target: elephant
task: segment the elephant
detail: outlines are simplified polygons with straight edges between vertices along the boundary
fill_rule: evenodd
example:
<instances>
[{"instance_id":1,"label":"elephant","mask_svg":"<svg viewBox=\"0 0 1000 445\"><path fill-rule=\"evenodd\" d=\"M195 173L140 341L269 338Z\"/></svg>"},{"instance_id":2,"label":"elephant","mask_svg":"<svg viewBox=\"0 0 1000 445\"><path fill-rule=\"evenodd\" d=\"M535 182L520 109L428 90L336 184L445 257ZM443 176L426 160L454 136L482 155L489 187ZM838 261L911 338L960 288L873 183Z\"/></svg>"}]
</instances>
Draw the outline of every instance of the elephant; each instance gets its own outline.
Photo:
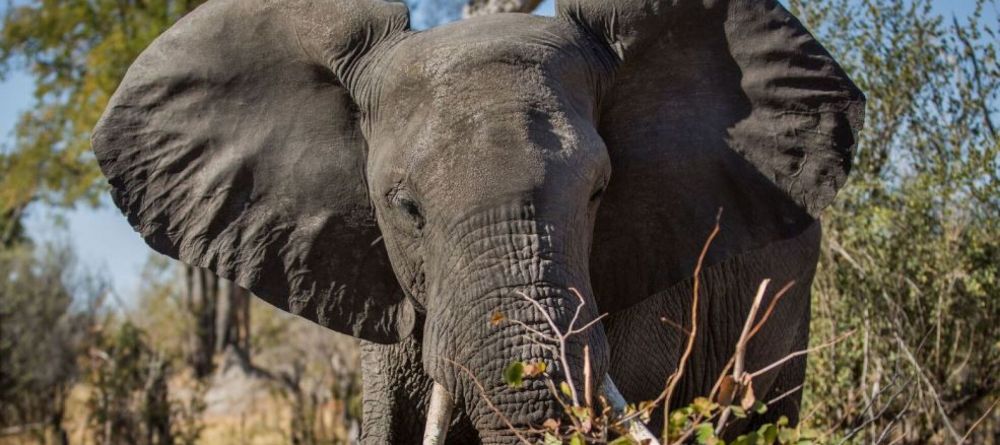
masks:
<instances>
[{"instance_id":1,"label":"elephant","mask_svg":"<svg viewBox=\"0 0 1000 445\"><path fill-rule=\"evenodd\" d=\"M675 407L708 393L730 358L760 282L793 283L746 350L746 369L757 370L808 344L810 284L816 271L821 234L820 214L847 181L866 98L824 47L777 0L561 0L554 18L512 13L481 16L421 31L411 30L405 5L375 0L209 0L156 39L131 65L92 134L92 146L117 206L153 250L232 280L272 305L363 341L363 443L418 443L429 428L450 430L433 440L494 444L520 442L512 429L536 427L564 412L543 379L529 379L515 389L500 376L512 362L545 362L551 378L635 401L655 399L680 363L689 338L683 326L697 326L687 365L670 402ZM762 401L780 397L766 414L734 425L728 435L784 415L796 422L806 361L800 355L753 379L753 389ZM561 358L544 342L574 322L591 327L566 339ZM700 286L697 316L692 315L694 282ZM654 414L650 428L662 427Z\"/></svg>"}]
</instances>

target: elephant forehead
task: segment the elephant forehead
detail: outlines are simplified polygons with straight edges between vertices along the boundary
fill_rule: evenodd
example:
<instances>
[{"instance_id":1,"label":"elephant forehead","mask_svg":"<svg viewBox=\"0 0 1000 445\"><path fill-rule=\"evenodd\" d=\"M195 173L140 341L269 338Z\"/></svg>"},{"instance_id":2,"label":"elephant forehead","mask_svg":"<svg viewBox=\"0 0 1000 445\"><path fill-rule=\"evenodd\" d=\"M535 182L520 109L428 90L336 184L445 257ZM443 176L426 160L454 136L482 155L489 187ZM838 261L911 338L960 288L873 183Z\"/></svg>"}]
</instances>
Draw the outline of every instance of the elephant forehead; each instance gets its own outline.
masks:
<instances>
[{"instance_id":1,"label":"elephant forehead","mask_svg":"<svg viewBox=\"0 0 1000 445\"><path fill-rule=\"evenodd\" d=\"M398 44L386 63L381 88L398 98L420 96L447 97L450 101L475 100L509 100L538 93L545 89L542 84L552 85L561 82L587 82L597 67L590 59L593 51L579 30L560 20L521 14L499 14L472 18L411 35Z\"/></svg>"},{"instance_id":2,"label":"elephant forehead","mask_svg":"<svg viewBox=\"0 0 1000 445\"><path fill-rule=\"evenodd\" d=\"M397 44L384 65L375 112L370 114L375 129L369 141L373 149L372 164L379 170L392 170L392 176L407 176L428 193L429 184L450 184L439 199L450 202L485 201L492 197L522 195L551 183L560 164L578 171L576 176L590 179L602 165L601 145L591 133L594 90L604 66L592 62L593 53L577 29L557 20L520 14L502 14L471 19L410 35Z\"/></svg>"}]
</instances>

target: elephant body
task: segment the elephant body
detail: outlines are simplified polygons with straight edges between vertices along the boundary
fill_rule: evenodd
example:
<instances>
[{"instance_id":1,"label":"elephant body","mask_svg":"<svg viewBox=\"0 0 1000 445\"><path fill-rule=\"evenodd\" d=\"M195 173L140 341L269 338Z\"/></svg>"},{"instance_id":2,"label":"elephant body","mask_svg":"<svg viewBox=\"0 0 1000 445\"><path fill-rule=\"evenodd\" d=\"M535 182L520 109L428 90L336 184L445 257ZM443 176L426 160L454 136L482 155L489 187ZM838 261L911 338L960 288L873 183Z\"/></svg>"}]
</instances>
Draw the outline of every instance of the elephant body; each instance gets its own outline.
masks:
<instances>
[{"instance_id":1,"label":"elephant body","mask_svg":"<svg viewBox=\"0 0 1000 445\"><path fill-rule=\"evenodd\" d=\"M564 1L555 19L512 13L478 17L421 32L410 31L404 5L373 0L210 0L161 36L134 62L94 132L93 146L117 204L153 249L236 281L273 305L363 340L365 443L418 443L422 431L449 430L450 443L511 443L520 440L513 431L563 416L562 400L540 379L528 379L522 388L509 387L500 376L512 362L546 363L550 379L601 389L608 376L630 401L654 400L680 361L691 323L695 265L701 265L697 331L690 361L671 403L685 403L710 391L731 355L761 280L773 280L763 304L771 306L780 287L789 286L767 323L748 345L746 369L755 371L808 344L809 285L816 266L820 235L819 213L845 181L862 118L863 96L821 45L774 0ZM780 399L767 416L736 424L730 434L781 414L796 419L805 359L799 357L753 379L754 392L763 400ZM585 325L561 344L555 338Z\"/></svg>"}]
</instances>

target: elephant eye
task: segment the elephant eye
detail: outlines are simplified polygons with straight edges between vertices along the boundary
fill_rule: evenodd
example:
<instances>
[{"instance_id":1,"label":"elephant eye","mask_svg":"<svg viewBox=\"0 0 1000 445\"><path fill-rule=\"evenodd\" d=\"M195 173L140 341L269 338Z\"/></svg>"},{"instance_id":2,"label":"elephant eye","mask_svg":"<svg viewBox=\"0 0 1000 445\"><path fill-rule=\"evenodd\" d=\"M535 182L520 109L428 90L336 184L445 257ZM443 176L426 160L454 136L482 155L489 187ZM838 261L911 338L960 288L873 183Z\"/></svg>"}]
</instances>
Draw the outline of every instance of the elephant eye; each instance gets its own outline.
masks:
<instances>
[{"instance_id":1,"label":"elephant eye","mask_svg":"<svg viewBox=\"0 0 1000 445\"><path fill-rule=\"evenodd\" d=\"M390 202L410 219L418 230L423 228L424 222L424 217L418 203L413 199L403 190L395 190L390 197Z\"/></svg>"},{"instance_id":2,"label":"elephant eye","mask_svg":"<svg viewBox=\"0 0 1000 445\"><path fill-rule=\"evenodd\" d=\"M413 218L422 220L423 216L420 211L419 207L416 202L412 200L407 199L401 201L399 205L405 212Z\"/></svg>"}]
</instances>

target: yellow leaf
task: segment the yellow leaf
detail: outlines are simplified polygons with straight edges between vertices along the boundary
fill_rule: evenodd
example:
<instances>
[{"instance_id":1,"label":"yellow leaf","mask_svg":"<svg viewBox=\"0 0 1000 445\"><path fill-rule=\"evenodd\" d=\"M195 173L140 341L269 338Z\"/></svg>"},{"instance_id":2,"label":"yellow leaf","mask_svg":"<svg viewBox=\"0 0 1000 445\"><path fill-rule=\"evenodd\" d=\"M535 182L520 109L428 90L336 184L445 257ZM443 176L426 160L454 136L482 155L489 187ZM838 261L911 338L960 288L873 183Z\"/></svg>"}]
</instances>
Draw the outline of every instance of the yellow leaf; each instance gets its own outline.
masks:
<instances>
[{"instance_id":1,"label":"yellow leaf","mask_svg":"<svg viewBox=\"0 0 1000 445\"><path fill-rule=\"evenodd\" d=\"M505 315L501 312L498 311L493 313L490 319L490 324L494 327L498 327L502 322L506 320Z\"/></svg>"},{"instance_id":2,"label":"yellow leaf","mask_svg":"<svg viewBox=\"0 0 1000 445\"><path fill-rule=\"evenodd\" d=\"M756 400L753 389L752 382L748 382L742 397L740 405L744 410L748 410L753 407Z\"/></svg>"}]
</instances>

